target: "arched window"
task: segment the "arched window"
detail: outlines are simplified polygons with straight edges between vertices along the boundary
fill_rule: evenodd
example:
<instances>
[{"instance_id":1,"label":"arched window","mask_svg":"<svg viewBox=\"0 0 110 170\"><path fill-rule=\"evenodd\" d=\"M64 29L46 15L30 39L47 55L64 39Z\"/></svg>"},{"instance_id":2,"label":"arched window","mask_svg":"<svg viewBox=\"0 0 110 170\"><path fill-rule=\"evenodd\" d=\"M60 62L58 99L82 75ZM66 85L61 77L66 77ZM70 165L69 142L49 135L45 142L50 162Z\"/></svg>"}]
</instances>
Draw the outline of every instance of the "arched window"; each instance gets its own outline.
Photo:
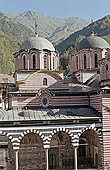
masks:
<instances>
[{"instance_id":1,"label":"arched window","mask_svg":"<svg viewBox=\"0 0 110 170\"><path fill-rule=\"evenodd\" d=\"M44 55L44 69L47 69L47 57L48 56Z\"/></svg>"},{"instance_id":2,"label":"arched window","mask_svg":"<svg viewBox=\"0 0 110 170\"><path fill-rule=\"evenodd\" d=\"M78 61L78 56L76 56L76 68L78 69L79 68Z\"/></svg>"},{"instance_id":3,"label":"arched window","mask_svg":"<svg viewBox=\"0 0 110 170\"><path fill-rule=\"evenodd\" d=\"M98 68L98 57L96 52L94 56L95 64L95 68Z\"/></svg>"},{"instance_id":4,"label":"arched window","mask_svg":"<svg viewBox=\"0 0 110 170\"><path fill-rule=\"evenodd\" d=\"M46 86L47 86L47 78L44 78L43 81L43 85Z\"/></svg>"},{"instance_id":5,"label":"arched window","mask_svg":"<svg viewBox=\"0 0 110 170\"><path fill-rule=\"evenodd\" d=\"M50 149L49 154L49 169L57 169L57 163L58 165L57 156L58 151L55 152L54 150L52 154Z\"/></svg>"},{"instance_id":6,"label":"arched window","mask_svg":"<svg viewBox=\"0 0 110 170\"><path fill-rule=\"evenodd\" d=\"M78 152L79 157L85 157L86 155L86 141L84 139L80 139L79 141L79 145Z\"/></svg>"},{"instance_id":7,"label":"arched window","mask_svg":"<svg viewBox=\"0 0 110 170\"><path fill-rule=\"evenodd\" d=\"M25 71L26 67L26 57L24 53L23 58L23 68Z\"/></svg>"},{"instance_id":8,"label":"arched window","mask_svg":"<svg viewBox=\"0 0 110 170\"><path fill-rule=\"evenodd\" d=\"M86 54L84 54L84 55L84 69L88 68L87 67L86 56Z\"/></svg>"},{"instance_id":9,"label":"arched window","mask_svg":"<svg viewBox=\"0 0 110 170\"><path fill-rule=\"evenodd\" d=\"M106 70L108 70L108 65L106 63Z\"/></svg>"},{"instance_id":10,"label":"arched window","mask_svg":"<svg viewBox=\"0 0 110 170\"><path fill-rule=\"evenodd\" d=\"M36 69L36 56L37 55L33 54L33 69Z\"/></svg>"},{"instance_id":11,"label":"arched window","mask_svg":"<svg viewBox=\"0 0 110 170\"><path fill-rule=\"evenodd\" d=\"M55 58L53 56L53 70L55 67Z\"/></svg>"}]
</instances>

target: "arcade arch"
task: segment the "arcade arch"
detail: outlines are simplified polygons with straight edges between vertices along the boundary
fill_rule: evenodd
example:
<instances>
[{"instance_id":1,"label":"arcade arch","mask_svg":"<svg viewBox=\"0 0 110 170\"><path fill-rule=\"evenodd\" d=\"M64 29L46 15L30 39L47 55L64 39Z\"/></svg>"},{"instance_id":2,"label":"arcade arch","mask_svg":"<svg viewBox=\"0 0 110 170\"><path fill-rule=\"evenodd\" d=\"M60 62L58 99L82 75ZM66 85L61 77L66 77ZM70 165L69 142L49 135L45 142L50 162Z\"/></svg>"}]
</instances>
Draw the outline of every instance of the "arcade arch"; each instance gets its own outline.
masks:
<instances>
[{"instance_id":1,"label":"arcade arch","mask_svg":"<svg viewBox=\"0 0 110 170\"><path fill-rule=\"evenodd\" d=\"M3 135L5 134L0 134L0 169L7 170L11 170L9 169L14 170L15 168L15 153L13 149L11 141L6 135L7 134Z\"/></svg>"},{"instance_id":2,"label":"arcade arch","mask_svg":"<svg viewBox=\"0 0 110 170\"><path fill-rule=\"evenodd\" d=\"M72 145L70 136L67 133L63 132L57 132L57 133L53 135L51 141L50 141L49 158L49 169L74 169L74 149Z\"/></svg>"},{"instance_id":3,"label":"arcade arch","mask_svg":"<svg viewBox=\"0 0 110 170\"><path fill-rule=\"evenodd\" d=\"M43 147L43 142L40 136L32 132L27 134L22 138L20 145L19 152L19 169L32 169L34 170L45 169L46 164L45 161L45 151Z\"/></svg>"},{"instance_id":4,"label":"arcade arch","mask_svg":"<svg viewBox=\"0 0 110 170\"><path fill-rule=\"evenodd\" d=\"M82 169L97 168L101 167L101 147L98 134L97 132L91 129L87 129L89 130L84 131L79 138L78 156L78 169Z\"/></svg>"}]
</instances>

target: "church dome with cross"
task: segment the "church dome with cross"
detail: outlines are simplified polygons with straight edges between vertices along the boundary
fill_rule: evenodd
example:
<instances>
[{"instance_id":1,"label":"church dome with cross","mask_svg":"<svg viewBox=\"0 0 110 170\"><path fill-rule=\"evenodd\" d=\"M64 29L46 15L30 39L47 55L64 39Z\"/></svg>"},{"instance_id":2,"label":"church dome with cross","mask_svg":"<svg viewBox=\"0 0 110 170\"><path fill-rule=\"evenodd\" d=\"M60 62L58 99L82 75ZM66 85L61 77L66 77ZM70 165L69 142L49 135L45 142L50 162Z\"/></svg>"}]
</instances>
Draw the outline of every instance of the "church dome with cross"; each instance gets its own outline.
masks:
<instances>
[{"instance_id":1,"label":"church dome with cross","mask_svg":"<svg viewBox=\"0 0 110 170\"><path fill-rule=\"evenodd\" d=\"M85 38L81 41L80 42L78 46L78 50L87 49L93 49L98 48L105 49L110 48L110 46L107 41L106 41L102 38L98 36L94 35L94 33L91 33L91 36Z\"/></svg>"},{"instance_id":2,"label":"church dome with cross","mask_svg":"<svg viewBox=\"0 0 110 170\"><path fill-rule=\"evenodd\" d=\"M34 36L27 39L23 42L19 51L14 54L15 60L15 69L16 71L20 70L24 71L29 70L27 71L44 70L50 70L54 71L59 69L59 56L58 52L55 49L51 42L45 38L41 37L38 36L37 25L36 23L35 28L35 34Z\"/></svg>"},{"instance_id":3,"label":"church dome with cross","mask_svg":"<svg viewBox=\"0 0 110 170\"><path fill-rule=\"evenodd\" d=\"M51 42L44 38L42 37L34 36L24 41L21 47L21 49L29 49L29 50L33 48L39 50L44 50L55 51L55 49Z\"/></svg>"},{"instance_id":4,"label":"church dome with cross","mask_svg":"<svg viewBox=\"0 0 110 170\"><path fill-rule=\"evenodd\" d=\"M91 35L87 37L80 41L78 45L76 50L75 51L74 50L70 59L70 71L74 73L79 81L84 83L93 76L97 74L98 71L99 73L99 62L103 57L104 59L107 52L110 48L110 46L106 40L105 40L101 37L95 35L93 31L91 31Z\"/></svg>"},{"instance_id":5,"label":"church dome with cross","mask_svg":"<svg viewBox=\"0 0 110 170\"><path fill-rule=\"evenodd\" d=\"M38 36L38 26L36 22L35 23L35 35L34 36L27 39L23 42L20 49L22 49L20 50L24 49L31 50L29 49L44 50L55 51L55 49L53 45L50 41L45 38L41 37Z\"/></svg>"}]
</instances>

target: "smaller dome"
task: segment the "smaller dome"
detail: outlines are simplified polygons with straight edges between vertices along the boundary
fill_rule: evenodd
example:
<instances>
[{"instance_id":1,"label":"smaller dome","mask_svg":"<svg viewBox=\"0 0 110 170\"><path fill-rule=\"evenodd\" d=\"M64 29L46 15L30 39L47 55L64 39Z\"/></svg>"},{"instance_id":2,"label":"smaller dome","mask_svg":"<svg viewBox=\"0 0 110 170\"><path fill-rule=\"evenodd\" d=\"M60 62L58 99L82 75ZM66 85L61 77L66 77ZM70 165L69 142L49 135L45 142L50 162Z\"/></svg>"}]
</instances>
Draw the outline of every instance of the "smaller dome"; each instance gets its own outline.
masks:
<instances>
[{"instance_id":1,"label":"smaller dome","mask_svg":"<svg viewBox=\"0 0 110 170\"><path fill-rule=\"evenodd\" d=\"M51 51L55 51L55 49L51 42L46 39L42 37L34 36L36 37L32 37L24 41L20 49L20 50L23 49L30 49L34 48L40 50L44 50L45 49Z\"/></svg>"},{"instance_id":2,"label":"smaller dome","mask_svg":"<svg viewBox=\"0 0 110 170\"><path fill-rule=\"evenodd\" d=\"M90 36L85 38L81 41L80 42L78 46L78 50L84 49L88 49L93 48L91 49L98 48L105 49L110 48L110 46L107 41L106 42L103 38L96 36L92 35Z\"/></svg>"}]
</instances>

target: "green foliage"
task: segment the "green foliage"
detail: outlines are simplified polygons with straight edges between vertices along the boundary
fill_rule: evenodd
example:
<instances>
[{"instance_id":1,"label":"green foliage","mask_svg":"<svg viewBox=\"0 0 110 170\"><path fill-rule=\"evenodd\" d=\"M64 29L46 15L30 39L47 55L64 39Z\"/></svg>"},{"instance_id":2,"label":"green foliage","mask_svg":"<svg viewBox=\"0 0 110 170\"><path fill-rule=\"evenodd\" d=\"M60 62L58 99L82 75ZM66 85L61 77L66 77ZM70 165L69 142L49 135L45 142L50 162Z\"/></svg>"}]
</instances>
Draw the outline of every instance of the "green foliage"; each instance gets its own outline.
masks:
<instances>
[{"instance_id":1,"label":"green foliage","mask_svg":"<svg viewBox=\"0 0 110 170\"><path fill-rule=\"evenodd\" d=\"M67 65L68 67L69 57L67 52L64 53L64 54L60 56L60 60L61 68L64 70L66 70Z\"/></svg>"},{"instance_id":2,"label":"green foliage","mask_svg":"<svg viewBox=\"0 0 110 170\"><path fill-rule=\"evenodd\" d=\"M65 70L65 74L67 74L70 70L69 62L69 58L71 55L73 51L74 50L75 50L79 42L84 38L86 37L82 35L78 35L80 36L76 39L77 40L73 42L75 43L69 44L68 45L68 46L66 50L66 51L63 52L60 56L60 64L62 69Z\"/></svg>"},{"instance_id":3,"label":"green foliage","mask_svg":"<svg viewBox=\"0 0 110 170\"><path fill-rule=\"evenodd\" d=\"M74 42L74 48L78 48L77 47L80 41L84 39L86 37L83 35L79 35L78 37Z\"/></svg>"},{"instance_id":4,"label":"green foliage","mask_svg":"<svg viewBox=\"0 0 110 170\"><path fill-rule=\"evenodd\" d=\"M21 42L16 39L14 38L16 37L14 37L8 33L4 31L5 32L1 31L0 32L0 73L9 73L14 71L14 60L13 53L14 53L19 50L20 44Z\"/></svg>"},{"instance_id":5,"label":"green foliage","mask_svg":"<svg viewBox=\"0 0 110 170\"><path fill-rule=\"evenodd\" d=\"M75 49L71 46L71 47L67 49L69 50L67 50L63 53L60 55L60 64L61 68L59 69L65 70L65 74L67 74L70 70L69 59L73 50Z\"/></svg>"},{"instance_id":6,"label":"green foliage","mask_svg":"<svg viewBox=\"0 0 110 170\"><path fill-rule=\"evenodd\" d=\"M14 71L14 60L13 53L14 53L19 50L21 43L24 39L30 37L28 36L32 35L32 31L28 28L20 23L18 23L14 22L11 18L9 18L2 13L0 13L0 73L9 73Z\"/></svg>"},{"instance_id":7,"label":"green foliage","mask_svg":"<svg viewBox=\"0 0 110 170\"><path fill-rule=\"evenodd\" d=\"M34 33L30 30L32 29L27 28L27 27L20 23L15 22L10 18L9 18L2 13L0 13L0 30L7 32L11 35L12 35L16 38L23 41L23 40L27 38L31 35Z\"/></svg>"},{"instance_id":8,"label":"green foliage","mask_svg":"<svg viewBox=\"0 0 110 170\"><path fill-rule=\"evenodd\" d=\"M104 38L110 45L110 35L106 36L101 37Z\"/></svg>"}]
</instances>

